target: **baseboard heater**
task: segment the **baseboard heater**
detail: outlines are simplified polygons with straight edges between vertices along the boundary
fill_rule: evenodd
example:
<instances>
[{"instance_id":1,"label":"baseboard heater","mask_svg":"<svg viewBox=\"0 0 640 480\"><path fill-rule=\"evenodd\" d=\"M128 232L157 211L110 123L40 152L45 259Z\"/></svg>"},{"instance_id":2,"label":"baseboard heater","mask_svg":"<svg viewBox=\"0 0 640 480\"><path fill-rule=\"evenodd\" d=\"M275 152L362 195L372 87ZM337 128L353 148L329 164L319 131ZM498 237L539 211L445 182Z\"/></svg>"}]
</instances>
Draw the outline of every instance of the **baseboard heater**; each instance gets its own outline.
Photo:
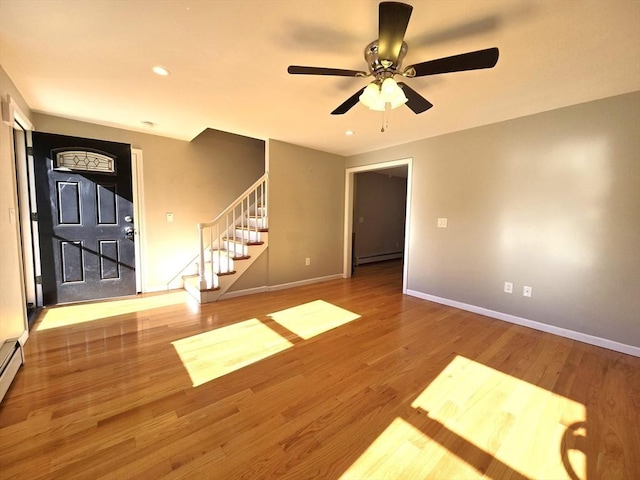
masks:
<instances>
[{"instance_id":1,"label":"baseboard heater","mask_svg":"<svg viewBox=\"0 0 640 480\"><path fill-rule=\"evenodd\" d=\"M23 362L23 356L22 347L18 340L19 339L11 339L4 342L0 349L0 402L1 402L9 388L14 378Z\"/></svg>"},{"instance_id":2,"label":"baseboard heater","mask_svg":"<svg viewBox=\"0 0 640 480\"><path fill-rule=\"evenodd\" d=\"M357 257L356 261L356 265L359 265L363 264L383 261L388 260L403 258L403 251L398 252L384 253Z\"/></svg>"}]
</instances>

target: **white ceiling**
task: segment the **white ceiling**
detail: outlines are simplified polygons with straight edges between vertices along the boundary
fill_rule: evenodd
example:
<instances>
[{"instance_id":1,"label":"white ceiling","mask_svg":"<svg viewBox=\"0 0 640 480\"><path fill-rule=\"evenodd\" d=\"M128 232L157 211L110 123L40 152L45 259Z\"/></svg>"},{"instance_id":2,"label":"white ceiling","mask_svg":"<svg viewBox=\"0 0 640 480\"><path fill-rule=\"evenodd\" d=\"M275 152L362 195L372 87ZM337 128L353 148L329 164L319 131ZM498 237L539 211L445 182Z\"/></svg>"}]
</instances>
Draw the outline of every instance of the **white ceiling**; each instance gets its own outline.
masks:
<instances>
[{"instance_id":1,"label":"white ceiling","mask_svg":"<svg viewBox=\"0 0 640 480\"><path fill-rule=\"evenodd\" d=\"M286 68L291 64L366 70L363 48L377 37L377 0L211 0L207 1L105 0L0 0L0 62L34 111L188 140L207 127L262 139L270 138L344 155L354 154L640 89L640 1L636 0L412 0L414 9L405 38L409 48L404 65L495 46L500 48L500 59L494 69L410 79L406 81L435 105L431 110L417 116L404 106L390 113L388 130L381 134L382 115L359 104L343 116L330 116L331 111L368 82L361 78L287 75ZM160 64L172 71L168 78L152 74L151 67ZM142 120L155 123L153 130L143 126ZM356 132L346 137L345 130Z\"/></svg>"}]
</instances>

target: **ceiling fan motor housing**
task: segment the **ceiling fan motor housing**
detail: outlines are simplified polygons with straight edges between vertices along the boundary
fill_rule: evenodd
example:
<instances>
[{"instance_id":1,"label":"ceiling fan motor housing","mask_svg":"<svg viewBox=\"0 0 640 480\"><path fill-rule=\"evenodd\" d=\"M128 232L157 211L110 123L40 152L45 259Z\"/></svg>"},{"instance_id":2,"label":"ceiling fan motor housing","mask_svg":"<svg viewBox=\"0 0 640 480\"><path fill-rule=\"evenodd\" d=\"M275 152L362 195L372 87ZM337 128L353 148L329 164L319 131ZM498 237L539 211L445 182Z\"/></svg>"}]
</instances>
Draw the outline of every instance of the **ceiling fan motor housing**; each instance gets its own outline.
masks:
<instances>
[{"instance_id":1,"label":"ceiling fan motor housing","mask_svg":"<svg viewBox=\"0 0 640 480\"><path fill-rule=\"evenodd\" d=\"M403 41L397 60L395 63L387 59L383 59L379 58L378 49L378 40L375 40L366 46L364 53L364 57L369 69L370 73L376 78L376 82L380 83L385 79L401 73L400 69L404 58L408 50L407 44Z\"/></svg>"}]
</instances>

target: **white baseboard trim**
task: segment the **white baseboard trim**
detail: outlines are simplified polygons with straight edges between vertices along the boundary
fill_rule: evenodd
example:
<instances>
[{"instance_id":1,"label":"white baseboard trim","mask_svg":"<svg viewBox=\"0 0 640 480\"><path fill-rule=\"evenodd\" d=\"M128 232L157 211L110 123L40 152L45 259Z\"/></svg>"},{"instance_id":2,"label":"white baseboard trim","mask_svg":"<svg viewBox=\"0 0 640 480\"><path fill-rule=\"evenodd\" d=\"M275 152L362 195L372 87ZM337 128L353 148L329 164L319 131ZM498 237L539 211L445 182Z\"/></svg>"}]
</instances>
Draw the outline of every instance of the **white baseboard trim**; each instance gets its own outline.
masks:
<instances>
[{"instance_id":1,"label":"white baseboard trim","mask_svg":"<svg viewBox=\"0 0 640 480\"><path fill-rule=\"evenodd\" d=\"M390 252L392 253L378 254L373 255L358 257L356 259L356 264L359 265L389 260L395 259L399 259L403 258L403 252Z\"/></svg>"},{"instance_id":2,"label":"white baseboard trim","mask_svg":"<svg viewBox=\"0 0 640 480\"><path fill-rule=\"evenodd\" d=\"M340 279L344 278L342 273L338 273L340 274L336 274L320 277L282 284L267 287L268 291L275 291L280 290L313 284L327 281L331 280Z\"/></svg>"},{"instance_id":3,"label":"white baseboard trim","mask_svg":"<svg viewBox=\"0 0 640 480\"><path fill-rule=\"evenodd\" d=\"M225 293L218 298L221 300L239 297L249 295L267 292L269 287L265 286L260 286L262 287L257 287L246 289L228 292Z\"/></svg>"},{"instance_id":4,"label":"white baseboard trim","mask_svg":"<svg viewBox=\"0 0 640 480\"><path fill-rule=\"evenodd\" d=\"M167 285L152 285L144 287L143 286L142 292L139 293L153 293L170 291L183 288L182 286L174 286L170 287Z\"/></svg>"},{"instance_id":5,"label":"white baseboard trim","mask_svg":"<svg viewBox=\"0 0 640 480\"><path fill-rule=\"evenodd\" d=\"M321 277L320 277L282 284L270 286L261 286L237 291L227 292L220 296L219 300L227 299L244 296L261 293L281 290L318 283L343 278L344 278L342 273Z\"/></svg>"},{"instance_id":6,"label":"white baseboard trim","mask_svg":"<svg viewBox=\"0 0 640 480\"><path fill-rule=\"evenodd\" d=\"M638 357L640 357L640 347L633 346L575 331L519 317L460 302L427 294L413 290L408 289L405 294L437 303L457 308L507 322L531 328L563 337L615 351Z\"/></svg>"}]
</instances>

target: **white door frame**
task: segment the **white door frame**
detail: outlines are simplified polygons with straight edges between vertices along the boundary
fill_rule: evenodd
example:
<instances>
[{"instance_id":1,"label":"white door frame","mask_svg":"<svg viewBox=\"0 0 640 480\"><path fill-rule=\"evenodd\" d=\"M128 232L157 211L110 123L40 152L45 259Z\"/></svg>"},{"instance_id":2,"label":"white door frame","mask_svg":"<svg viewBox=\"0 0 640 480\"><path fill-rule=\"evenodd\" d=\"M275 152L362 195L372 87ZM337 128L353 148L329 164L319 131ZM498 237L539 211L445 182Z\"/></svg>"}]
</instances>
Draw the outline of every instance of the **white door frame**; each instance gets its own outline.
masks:
<instances>
[{"instance_id":1,"label":"white door frame","mask_svg":"<svg viewBox=\"0 0 640 480\"><path fill-rule=\"evenodd\" d=\"M9 149L15 180L14 184L16 204L19 215L12 208L8 214L20 217L20 241L18 247L20 259L20 273L23 281L22 292L24 329L18 338L19 344L24 345L29 336L29 330L27 314L27 302L40 306L42 302L42 293L41 286L36 283L35 276L40 274L40 263L38 254L37 229L32 233L32 228L37 227L36 223L31 220L30 197L27 193L28 178L27 169L32 171L33 161L32 156L28 155L28 149L31 145L31 133L33 126L18 104L11 96L7 95L6 100L2 100L2 120L11 128ZM21 140L18 145L15 144L16 132L21 132L17 135ZM35 196L35 191L31 189L31 195Z\"/></svg>"},{"instance_id":2,"label":"white door frame","mask_svg":"<svg viewBox=\"0 0 640 480\"><path fill-rule=\"evenodd\" d=\"M136 286L136 293L142 293L147 291L146 285L143 281L144 278L143 273L146 268L146 258L144 254L146 250L146 230L144 227L144 199L143 176L143 151L140 149L131 148L131 155L132 187L133 195L133 204L135 235L135 264Z\"/></svg>"},{"instance_id":3,"label":"white door frame","mask_svg":"<svg viewBox=\"0 0 640 480\"><path fill-rule=\"evenodd\" d=\"M408 271L410 253L409 249L410 227L412 172L413 157L404 159L347 168L345 172L345 198L344 229L345 234L344 238L343 269L343 278L351 278L352 252L353 216L354 194L354 181L355 173L374 171L394 167L406 165L408 169L407 182L407 191L405 225L405 236L403 268L403 283L402 290L405 295L407 291Z\"/></svg>"}]
</instances>

